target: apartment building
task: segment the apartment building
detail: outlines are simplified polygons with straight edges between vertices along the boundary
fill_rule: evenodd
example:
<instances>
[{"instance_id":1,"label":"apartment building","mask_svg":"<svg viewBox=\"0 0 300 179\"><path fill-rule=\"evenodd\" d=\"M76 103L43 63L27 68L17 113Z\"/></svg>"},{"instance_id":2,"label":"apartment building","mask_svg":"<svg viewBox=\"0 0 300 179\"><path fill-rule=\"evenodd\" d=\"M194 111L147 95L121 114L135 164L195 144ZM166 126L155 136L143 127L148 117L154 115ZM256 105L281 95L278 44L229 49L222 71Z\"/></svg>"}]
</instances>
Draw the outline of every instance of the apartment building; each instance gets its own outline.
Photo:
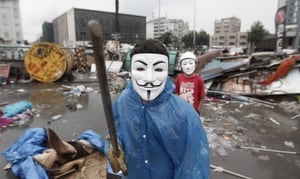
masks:
<instances>
[{"instance_id":1,"label":"apartment building","mask_svg":"<svg viewBox=\"0 0 300 179\"><path fill-rule=\"evenodd\" d=\"M210 37L210 46L217 46L228 47L232 47L236 46L239 47L246 48L248 43L247 40L248 35L247 32L229 32L227 33L219 33L215 34Z\"/></svg>"},{"instance_id":2,"label":"apartment building","mask_svg":"<svg viewBox=\"0 0 300 179\"><path fill-rule=\"evenodd\" d=\"M241 26L241 22L239 18L232 16L234 17L227 18L223 18L220 20L216 20L214 24L214 34L225 33L231 33L240 32Z\"/></svg>"},{"instance_id":3,"label":"apartment building","mask_svg":"<svg viewBox=\"0 0 300 179\"><path fill-rule=\"evenodd\" d=\"M147 23L146 36L147 40L149 38L153 38L157 39L158 38L163 34L167 32L170 32L180 39L185 35L187 35L189 31L189 27L188 22L184 22L183 20L179 19L169 19L165 17L155 19L151 20L150 19Z\"/></svg>"},{"instance_id":4,"label":"apartment building","mask_svg":"<svg viewBox=\"0 0 300 179\"><path fill-rule=\"evenodd\" d=\"M247 48L248 44L247 40L248 36L247 32L240 32L241 27L241 23L240 19L234 16L232 17L227 18L223 18L220 20L216 20L214 24L214 35L210 35L210 46L231 47L236 47Z\"/></svg>"},{"instance_id":5,"label":"apartment building","mask_svg":"<svg viewBox=\"0 0 300 179\"><path fill-rule=\"evenodd\" d=\"M20 10L20 5L19 0L0 0L0 38L5 42L0 42L1 43L10 44L10 45L19 43L23 42L23 37L22 24Z\"/></svg>"}]
</instances>

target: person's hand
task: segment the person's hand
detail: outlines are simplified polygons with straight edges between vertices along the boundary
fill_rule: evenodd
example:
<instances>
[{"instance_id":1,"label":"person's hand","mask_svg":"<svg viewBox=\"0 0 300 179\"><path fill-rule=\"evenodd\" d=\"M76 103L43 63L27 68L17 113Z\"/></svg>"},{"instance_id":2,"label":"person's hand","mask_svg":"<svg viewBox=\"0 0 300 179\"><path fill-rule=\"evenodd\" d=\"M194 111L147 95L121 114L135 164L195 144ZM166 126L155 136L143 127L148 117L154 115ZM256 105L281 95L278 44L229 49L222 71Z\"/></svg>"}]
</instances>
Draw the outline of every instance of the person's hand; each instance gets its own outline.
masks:
<instances>
[{"instance_id":1,"label":"person's hand","mask_svg":"<svg viewBox=\"0 0 300 179\"><path fill-rule=\"evenodd\" d=\"M113 148L112 145L110 145L108 153L108 158L110 162L113 172L118 173L116 172L122 171L123 175L127 176L125 175L129 174L127 172L127 167L125 161L125 155L124 151L120 145L118 143L119 156L115 156L113 150L117 150ZM109 143L110 141L108 137Z\"/></svg>"}]
</instances>

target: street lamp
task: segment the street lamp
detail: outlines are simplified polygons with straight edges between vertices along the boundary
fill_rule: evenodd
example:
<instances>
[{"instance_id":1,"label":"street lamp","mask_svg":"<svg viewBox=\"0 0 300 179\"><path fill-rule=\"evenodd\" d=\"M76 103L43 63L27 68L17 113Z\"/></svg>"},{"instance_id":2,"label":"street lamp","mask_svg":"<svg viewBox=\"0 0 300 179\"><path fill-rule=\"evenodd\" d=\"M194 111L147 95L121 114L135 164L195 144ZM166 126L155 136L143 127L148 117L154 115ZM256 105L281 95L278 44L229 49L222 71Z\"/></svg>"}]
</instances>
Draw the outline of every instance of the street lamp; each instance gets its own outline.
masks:
<instances>
[{"instance_id":1,"label":"street lamp","mask_svg":"<svg viewBox=\"0 0 300 179\"><path fill-rule=\"evenodd\" d=\"M160 0L159 1L159 7L158 12L159 10L158 15L158 25L159 23L158 28L158 37L160 37Z\"/></svg>"},{"instance_id":2,"label":"street lamp","mask_svg":"<svg viewBox=\"0 0 300 179\"><path fill-rule=\"evenodd\" d=\"M195 51L195 40L196 42L195 34L196 20L196 0L194 0L194 21L193 34L193 47Z\"/></svg>"}]
</instances>

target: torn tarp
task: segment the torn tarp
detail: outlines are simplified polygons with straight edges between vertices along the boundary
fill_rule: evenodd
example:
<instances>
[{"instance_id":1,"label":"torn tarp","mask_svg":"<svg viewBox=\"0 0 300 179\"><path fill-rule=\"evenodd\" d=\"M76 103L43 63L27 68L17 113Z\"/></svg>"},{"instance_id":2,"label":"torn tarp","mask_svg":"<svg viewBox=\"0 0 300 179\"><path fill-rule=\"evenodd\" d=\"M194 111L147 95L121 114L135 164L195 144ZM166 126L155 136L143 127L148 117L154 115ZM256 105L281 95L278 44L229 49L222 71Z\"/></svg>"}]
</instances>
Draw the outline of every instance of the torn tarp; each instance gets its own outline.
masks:
<instances>
[{"instance_id":1,"label":"torn tarp","mask_svg":"<svg viewBox=\"0 0 300 179\"><path fill-rule=\"evenodd\" d=\"M29 179L35 178L44 179L49 179L46 171L37 161L33 159L33 155L34 156L38 154L42 154L48 147L46 144L47 136L45 128L31 128L25 132L23 136L22 136L4 151L2 154L6 159L12 166L12 171L14 175L20 178ZM82 135L81 134L77 140L82 139L88 142L100 152L107 153L103 151L108 151L109 146L108 142L95 132L91 130L86 130Z\"/></svg>"}]
</instances>

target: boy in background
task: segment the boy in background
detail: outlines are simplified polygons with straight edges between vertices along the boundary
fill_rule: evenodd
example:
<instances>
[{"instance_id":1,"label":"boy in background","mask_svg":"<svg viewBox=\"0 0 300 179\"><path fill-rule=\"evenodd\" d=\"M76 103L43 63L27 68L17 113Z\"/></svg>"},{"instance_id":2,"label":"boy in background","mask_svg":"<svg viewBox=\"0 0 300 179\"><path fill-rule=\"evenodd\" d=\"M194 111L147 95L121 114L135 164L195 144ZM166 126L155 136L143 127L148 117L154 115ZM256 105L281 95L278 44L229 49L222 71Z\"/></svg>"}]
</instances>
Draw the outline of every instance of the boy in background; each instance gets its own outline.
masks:
<instances>
[{"instance_id":1,"label":"boy in background","mask_svg":"<svg viewBox=\"0 0 300 179\"><path fill-rule=\"evenodd\" d=\"M175 85L175 94L179 95L181 97L186 101L192 105L199 114L200 114L201 109L205 98L205 91L204 82L202 78L199 74L196 73L196 64L199 62L193 52L186 52L181 55L180 60L181 70L182 68L183 73L179 74L176 78Z\"/></svg>"}]
</instances>

